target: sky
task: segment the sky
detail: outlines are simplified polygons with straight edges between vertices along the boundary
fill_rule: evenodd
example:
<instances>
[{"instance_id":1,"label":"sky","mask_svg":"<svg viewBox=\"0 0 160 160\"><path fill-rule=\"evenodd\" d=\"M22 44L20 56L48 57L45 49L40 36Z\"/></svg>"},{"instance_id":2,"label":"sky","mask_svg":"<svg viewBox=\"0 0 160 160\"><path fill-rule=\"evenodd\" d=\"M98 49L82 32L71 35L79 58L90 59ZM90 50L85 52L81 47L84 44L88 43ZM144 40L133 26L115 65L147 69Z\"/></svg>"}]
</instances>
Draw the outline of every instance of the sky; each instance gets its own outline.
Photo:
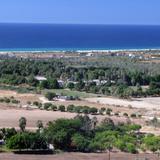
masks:
<instances>
[{"instance_id":1,"label":"sky","mask_svg":"<svg viewBox=\"0 0 160 160\"><path fill-rule=\"evenodd\" d=\"M154 25L160 25L160 0L0 0L0 23L41 23L53 23L74 24L131 24Z\"/></svg>"}]
</instances>

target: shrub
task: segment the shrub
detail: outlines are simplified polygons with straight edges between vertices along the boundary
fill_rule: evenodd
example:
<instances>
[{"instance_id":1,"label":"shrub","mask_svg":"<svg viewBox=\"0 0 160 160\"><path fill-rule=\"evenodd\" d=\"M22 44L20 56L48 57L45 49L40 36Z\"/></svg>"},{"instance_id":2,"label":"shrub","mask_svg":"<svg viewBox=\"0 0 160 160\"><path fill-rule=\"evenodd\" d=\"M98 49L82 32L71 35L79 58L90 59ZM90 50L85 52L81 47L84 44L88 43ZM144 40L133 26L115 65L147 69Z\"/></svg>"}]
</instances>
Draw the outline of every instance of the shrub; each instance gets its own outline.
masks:
<instances>
[{"instance_id":1,"label":"shrub","mask_svg":"<svg viewBox=\"0 0 160 160\"><path fill-rule=\"evenodd\" d=\"M42 103L39 103L38 106L38 108L42 108Z\"/></svg>"},{"instance_id":2,"label":"shrub","mask_svg":"<svg viewBox=\"0 0 160 160\"><path fill-rule=\"evenodd\" d=\"M59 111L64 112L65 112L65 106L64 105L60 105L58 108Z\"/></svg>"},{"instance_id":3,"label":"shrub","mask_svg":"<svg viewBox=\"0 0 160 160\"><path fill-rule=\"evenodd\" d=\"M119 116L119 113L117 112L113 115L118 116Z\"/></svg>"},{"instance_id":4,"label":"shrub","mask_svg":"<svg viewBox=\"0 0 160 160\"><path fill-rule=\"evenodd\" d=\"M107 109L103 107L101 109L102 113L103 112Z\"/></svg>"},{"instance_id":5,"label":"shrub","mask_svg":"<svg viewBox=\"0 0 160 160\"><path fill-rule=\"evenodd\" d=\"M82 113L87 114L89 114L89 109L91 109L87 106L83 106L82 111Z\"/></svg>"},{"instance_id":6,"label":"shrub","mask_svg":"<svg viewBox=\"0 0 160 160\"><path fill-rule=\"evenodd\" d=\"M4 99L2 98L0 98L0 102L3 103L4 101Z\"/></svg>"},{"instance_id":7,"label":"shrub","mask_svg":"<svg viewBox=\"0 0 160 160\"><path fill-rule=\"evenodd\" d=\"M107 109L103 107L99 110L99 114L103 115L106 110Z\"/></svg>"},{"instance_id":8,"label":"shrub","mask_svg":"<svg viewBox=\"0 0 160 160\"><path fill-rule=\"evenodd\" d=\"M56 97L56 94L52 92L47 92L45 95L45 96L49 101L53 100L54 97Z\"/></svg>"},{"instance_id":9,"label":"shrub","mask_svg":"<svg viewBox=\"0 0 160 160\"><path fill-rule=\"evenodd\" d=\"M132 113L131 116L132 118L136 118L137 117L135 113Z\"/></svg>"},{"instance_id":10,"label":"shrub","mask_svg":"<svg viewBox=\"0 0 160 160\"><path fill-rule=\"evenodd\" d=\"M97 114L98 110L97 108L93 107L89 109L89 113L93 114Z\"/></svg>"},{"instance_id":11,"label":"shrub","mask_svg":"<svg viewBox=\"0 0 160 160\"><path fill-rule=\"evenodd\" d=\"M49 110L51 108L52 104L53 103L45 103L44 105L44 109L47 110Z\"/></svg>"},{"instance_id":12,"label":"shrub","mask_svg":"<svg viewBox=\"0 0 160 160\"><path fill-rule=\"evenodd\" d=\"M51 110L56 111L57 111L57 106L56 105L52 105L51 108Z\"/></svg>"},{"instance_id":13,"label":"shrub","mask_svg":"<svg viewBox=\"0 0 160 160\"><path fill-rule=\"evenodd\" d=\"M74 105L71 105L67 106L67 111L70 112L74 112L75 108L75 106Z\"/></svg>"},{"instance_id":14,"label":"shrub","mask_svg":"<svg viewBox=\"0 0 160 160\"><path fill-rule=\"evenodd\" d=\"M126 117L128 117L128 114L126 113L122 114Z\"/></svg>"},{"instance_id":15,"label":"shrub","mask_svg":"<svg viewBox=\"0 0 160 160\"><path fill-rule=\"evenodd\" d=\"M71 89L71 90L75 87L74 83L70 83L72 82L68 83L67 88Z\"/></svg>"},{"instance_id":16,"label":"shrub","mask_svg":"<svg viewBox=\"0 0 160 160\"><path fill-rule=\"evenodd\" d=\"M134 154L138 153L137 152L136 147L134 144L130 143L128 143L127 145L126 143L126 148L127 152Z\"/></svg>"},{"instance_id":17,"label":"shrub","mask_svg":"<svg viewBox=\"0 0 160 160\"><path fill-rule=\"evenodd\" d=\"M4 128L0 130L2 134L1 135L3 136L0 138L6 140L17 134L17 130L16 132L15 128Z\"/></svg>"},{"instance_id":18,"label":"shrub","mask_svg":"<svg viewBox=\"0 0 160 160\"><path fill-rule=\"evenodd\" d=\"M75 106L74 111L74 112L79 113L83 112L82 111L82 108L84 107L81 106Z\"/></svg>"},{"instance_id":19,"label":"shrub","mask_svg":"<svg viewBox=\"0 0 160 160\"><path fill-rule=\"evenodd\" d=\"M108 108L107 107L106 113L107 115L111 115L112 109Z\"/></svg>"},{"instance_id":20,"label":"shrub","mask_svg":"<svg viewBox=\"0 0 160 160\"><path fill-rule=\"evenodd\" d=\"M20 102L20 101L13 99L11 102L15 104L19 104Z\"/></svg>"},{"instance_id":21,"label":"shrub","mask_svg":"<svg viewBox=\"0 0 160 160\"><path fill-rule=\"evenodd\" d=\"M33 104L34 106L38 106L39 104L39 102L38 101L34 101Z\"/></svg>"},{"instance_id":22,"label":"shrub","mask_svg":"<svg viewBox=\"0 0 160 160\"><path fill-rule=\"evenodd\" d=\"M10 103L12 101L10 99L5 97L4 100L5 103Z\"/></svg>"}]
</instances>

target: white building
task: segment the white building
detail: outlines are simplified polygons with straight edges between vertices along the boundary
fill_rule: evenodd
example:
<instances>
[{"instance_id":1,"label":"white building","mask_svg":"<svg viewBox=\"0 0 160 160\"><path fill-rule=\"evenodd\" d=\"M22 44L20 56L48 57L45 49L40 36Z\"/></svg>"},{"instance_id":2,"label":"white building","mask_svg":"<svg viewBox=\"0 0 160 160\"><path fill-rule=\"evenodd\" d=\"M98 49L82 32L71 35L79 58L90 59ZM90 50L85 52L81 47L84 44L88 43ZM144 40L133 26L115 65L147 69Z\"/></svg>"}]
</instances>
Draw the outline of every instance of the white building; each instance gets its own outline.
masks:
<instances>
[{"instance_id":1,"label":"white building","mask_svg":"<svg viewBox=\"0 0 160 160\"><path fill-rule=\"evenodd\" d=\"M48 79L42 76L35 76L35 79L39 81L44 81Z\"/></svg>"}]
</instances>

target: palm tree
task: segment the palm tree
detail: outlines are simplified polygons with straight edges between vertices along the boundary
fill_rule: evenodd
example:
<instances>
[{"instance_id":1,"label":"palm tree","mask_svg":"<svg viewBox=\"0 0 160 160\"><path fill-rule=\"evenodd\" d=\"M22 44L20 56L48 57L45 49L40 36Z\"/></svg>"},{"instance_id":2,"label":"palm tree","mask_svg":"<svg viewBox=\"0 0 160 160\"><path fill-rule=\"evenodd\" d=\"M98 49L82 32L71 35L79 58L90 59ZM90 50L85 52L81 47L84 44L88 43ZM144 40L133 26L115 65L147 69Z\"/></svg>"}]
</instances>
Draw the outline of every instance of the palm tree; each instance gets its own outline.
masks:
<instances>
[{"instance_id":1,"label":"palm tree","mask_svg":"<svg viewBox=\"0 0 160 160\"><path fill-rule=\"evenodd\" d=\"M39 129L39 132L43 127L43 122L40 120L38 120L36 124L38 129Z\"/></svg>"},{"instance_id":2,"label":"palm tree","mask_svg":"<svg viewBox=\"0 0 160 160\"><path fill-rule=\"evenodd\" d=\"M95 131L95 128L98 122L97 117L94 116L91 121L92 121L93 128Z\"/></svg>"},{"instance_id":3,"label":"palm tree","mask_svg":"<svg viewBox=\"0 0 160 160\"><path fill-rule=\"evenodd\" d=\"M25 117L21 117L19 120L19 126L22 132L26 131L25 130L25 126L26 128L27 121Z\"/></svg>"}]
</instances>

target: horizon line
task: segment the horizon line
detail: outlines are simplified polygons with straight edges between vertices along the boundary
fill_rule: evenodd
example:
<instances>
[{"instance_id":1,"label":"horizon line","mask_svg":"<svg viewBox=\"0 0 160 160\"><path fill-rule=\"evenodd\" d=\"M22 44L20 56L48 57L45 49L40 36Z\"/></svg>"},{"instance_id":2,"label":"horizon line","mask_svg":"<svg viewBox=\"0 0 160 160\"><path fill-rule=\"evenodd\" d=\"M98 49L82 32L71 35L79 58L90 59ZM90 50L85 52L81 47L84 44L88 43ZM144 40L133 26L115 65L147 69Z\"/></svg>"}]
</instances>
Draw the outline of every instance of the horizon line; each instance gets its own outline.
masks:
<instances>
[{"instance_id":1,"label":"horizon line","mask_svg":"<svg viewBox=\"0 0 160 160\"><path fill-rule=\"evenodd\" d=\"M42 22L0 22L0 24L36 24L34 25L39 24L40 24L44 25L42 24L47 25L110 25L125 26L123 25L128 26L126 25L131 26L160 26L160 24L129 24L123 23L125 24L120 24L116 23L118 24L114 23L113 24L99 23L95 24L97 23L56 23L48 22L50 23Z\"/></svg>"}]
</instances>

